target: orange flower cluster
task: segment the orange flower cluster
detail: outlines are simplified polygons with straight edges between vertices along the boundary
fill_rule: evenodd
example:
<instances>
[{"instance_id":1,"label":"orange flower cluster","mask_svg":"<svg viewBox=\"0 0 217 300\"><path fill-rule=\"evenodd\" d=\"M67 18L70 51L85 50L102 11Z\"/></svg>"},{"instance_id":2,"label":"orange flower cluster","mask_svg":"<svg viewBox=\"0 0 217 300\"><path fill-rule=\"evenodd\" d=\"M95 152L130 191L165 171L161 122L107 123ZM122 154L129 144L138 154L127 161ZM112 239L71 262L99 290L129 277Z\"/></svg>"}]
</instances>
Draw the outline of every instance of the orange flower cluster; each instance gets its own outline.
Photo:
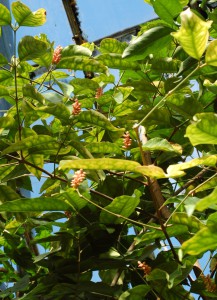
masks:
<instances>
[{"instance_id":1,"label":"orange flower cluster","mask_svg":"<svg viewBox=\"0 0 217 300\"><path fill-rule=\"evenodd\" d=\"M131 140L129 132L127 131L123 136L124 140L123 141L124 146L123 144L123 148L127 149L131 146L132 142L132 140Z\"/></svg>"},{"instance_id":2,"label":"orange flower cluster","mask_svg":"<svg viewBox=\"0 0 217 300\"><path fill-rule=\"evenodd\" d=\"M86 172L85 172L81 169L77 171L76 171L73 176L73 178L71 182L71 187L75 188L76 189L77 189L79 185L83 182L86 176Z\"/></svg>"},{"instance_id":3,"label":"orange flower cluster","mask_svg":"<svg viewBox=\"0 0 217 300\"><path fill-rule=\"evenodd\" d=\"M58 64L61 59L61 52L63 48L64 47L59 46L58 45L54 51L52 60L52 64Z\"/></svg>"},{"instance_id":4,"label":"orange flower cluster","mask_svg":"<svg viewBox=\"0 0 217 300\"><path fill-rule=\"evenodd\" d=\"M210 292L216 292L217 290L217 286L214 282L210 276L211 275L204 276L206 275L200 275L203 281L207 291Z\"/></svg>"},{"instance_id":5,"label":"orange flower cluster","mask_svg":"<svg viewBox=\"0 0 217 300\"><path fill-rule=\"evenodd\" d=\"M81 104L76 97L75 101L72 106L73 106L72 114L74 115L78 115L81 111Z\"/></svg>"},{"instance_id":6,"label":"orange flower cluster","mask_svg":"<svg viewBox=\"0 0 217 300\"><path fill-rule=\"evenodd\" d=\"M144 272L144 276L149 275L150 274L152 269L151 268L150 266L145 263L147 262L144 262L138 261L138 268L140 269Z\"/></svg>"},{"instance_id":7,"label":"orange flower cluster","mask_svg":"<svg viewBox=\"0 0 217 300\"><path fill-rule=\"evenodd\" d=\"M96 97L96 99L100 98L103 94L103 90L100 86L96 91L95 99Z\"/></svg>"}]
</instances>

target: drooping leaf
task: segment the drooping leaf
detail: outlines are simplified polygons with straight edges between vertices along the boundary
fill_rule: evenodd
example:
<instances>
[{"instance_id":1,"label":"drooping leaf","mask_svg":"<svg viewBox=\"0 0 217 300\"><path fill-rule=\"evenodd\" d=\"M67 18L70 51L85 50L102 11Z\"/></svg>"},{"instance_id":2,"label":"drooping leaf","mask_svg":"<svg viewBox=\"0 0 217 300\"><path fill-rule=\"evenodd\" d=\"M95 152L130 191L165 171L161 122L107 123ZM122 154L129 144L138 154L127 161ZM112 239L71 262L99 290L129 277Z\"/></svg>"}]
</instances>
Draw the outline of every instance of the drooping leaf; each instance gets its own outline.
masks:
<instances>
[{"instance_id":1,"label":"drooping leaf","mask_svg":"<svg viewBox=\"0 0 217 300\"><path fill-rule=\"evenodd\" d=\"M47 45L46 43L35 38L31 36L24 36L20 41L18 45L18 52L19 58L21 61L30 60L37 58L46 53L47 49Z\"/></svg>"},{"instance_id":2,"label":"drooping leaf","mask_svg":"<svg viewBox=\"0 0 217 300\"><path fill-rule=\"evenodd\" d=\"M180 154L181 154L182 151L181 146L177 145L175 145L169 142L165 139L162 139L157 137L152 139L151 139L146 142L143 147L142 147L144 151L161 151L176 152Z\"/></svg>"},{"instance_id":3,"label":"drooping leaf","mask_svg":"<svg viewBox=\"0 0 217 300\"><path fill-rule=\"evenodd\" d=\"M157 26L144 32L142 35L132 40L129 45L124 51L122 57L125 58L129 58L133 60L137 60L144 59L147 55L159 52L163 48L170 43L171 39L171 35L172 29L168 27L161 26Z\"/></svg>"},{"instance_id":4,"label":"drooping leaf","mask_svg":"<svg viewBox=\"0 0 217 300\"><path fill-rule=\"evenodd\" d=\"M70 45L62 49L61 54L61 59L69 59L74 57L75 56L85 56L90 57L92 53L88 48L78 45Z\"/></svg>"},{"instance_id":5,"label":"drooping leaf","mask_svg":"<svg viewBox=\"0 0 217 300\"><path fill-rule=\"evenodd\" d=\"M213 113L199 113L201 114L196 114L195 118L196 122L188 126L186 131L186 135L190 140L191 144L194 146L201 144L217 144L217 115Z\"/></svg>"},{"instance_id":6,"label":"drooping leaf","mask_svg":"<svg viewBox=\"0 0 217 300\"><path fill-rule=\"evenodd\" d=\"M6 6L2 4L0 4L0 26L7 25L11 25L11 17L10 12Z\"/></svg>"},{"instance_id":7,"label":"drooping leaf","mask_svg":"<svg viewBox=\"0 0 217 300\"><path fill-rule=\"evenodd\" d=\"M113 215L103 210L100 214L100 222L107 224L117 224L125 222L123 221L125 220L121 218L121 216L128 217L133 213L138 204L139 204L140 200L138 197L135 197L123 195L123 196L118 197L113 200L112 203L105 207L105 209L114 213L118 215L118 216Z\"/></svg>"},{"instance_id":8,"label":"drooping leaf","mask_svg":"<svg viewBox=\"0 0 217 300\"><path fill-rule=\"evenodd\" d=\"M12 3L11 8L15 19L20 26L28 26L32 27L39 26L43 25L46 21L46 13L45 9L41 8L34 12L31 11L28 6L19 1L17 1Z\"/></svg>"},{"instance_id":9,"label":"drooping leaf","mask_svg":"<svg viewBox=\"0 0 217 300\"><path fill-rule=\"evenodd\" d=\"M172 34L175 39L177 39L185 51L192 57L198 60L200 59L204 52L206 48L208 40L209 34L209 28L211 27L212 21L208 21L206 22L204 21L199 17L189 8L188 8L180 14L181 20L181 26L178 32L173 32Z\"/></svg>"},{"instance_id":10,"label":"drooping leaf","mask_svg":"<svg viewBox=\"0 0 217 300\"><path fill-rule=\"evenodd\" d=\"M70 146L66 147L61 147L61 149L60 150L60 145L56 140L49 136L44 135L40 135L38 136L33 136L25 138L22 140L15 143L8 147L3 151L2 151L1 155L9 154L10 153L23 150L28 150L30 154L31 153L49 153L56 154L59 149L59 154L65 154L69 152L70 150Z\"/></svg>"}]
</instances>

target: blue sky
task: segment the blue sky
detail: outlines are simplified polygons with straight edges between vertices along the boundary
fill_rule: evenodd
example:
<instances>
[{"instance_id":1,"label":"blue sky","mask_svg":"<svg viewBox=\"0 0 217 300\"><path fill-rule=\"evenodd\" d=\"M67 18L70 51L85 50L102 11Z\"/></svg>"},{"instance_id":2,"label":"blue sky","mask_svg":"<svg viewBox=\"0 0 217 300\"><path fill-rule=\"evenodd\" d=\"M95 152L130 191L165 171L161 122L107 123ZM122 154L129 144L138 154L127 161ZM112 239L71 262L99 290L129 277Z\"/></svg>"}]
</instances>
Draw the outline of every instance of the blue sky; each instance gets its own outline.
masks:
<instances>
[{"instance_id":1,"label":"blue sky","mask_svg":"<svg viewBox=\"0 0 217 300\"><path fill-rule=\"evenodd\" d=\"M77 0L82 29L90 42L124 29L144 22L154 17L154 13L152 7L144 2L144 0ZM35 28L20 28L18 32L18 39L24 35L37 35L41 33L46 33L51 41L55 41L55 44L65 46L73 43L71 30L64 9L63 5L61 0L39 0L35 1L31 0L23 0L22 2L28 6L34 11L40 8L45 8L47 12L47 21L44 26Z\"/></svg>"}]
</instances>

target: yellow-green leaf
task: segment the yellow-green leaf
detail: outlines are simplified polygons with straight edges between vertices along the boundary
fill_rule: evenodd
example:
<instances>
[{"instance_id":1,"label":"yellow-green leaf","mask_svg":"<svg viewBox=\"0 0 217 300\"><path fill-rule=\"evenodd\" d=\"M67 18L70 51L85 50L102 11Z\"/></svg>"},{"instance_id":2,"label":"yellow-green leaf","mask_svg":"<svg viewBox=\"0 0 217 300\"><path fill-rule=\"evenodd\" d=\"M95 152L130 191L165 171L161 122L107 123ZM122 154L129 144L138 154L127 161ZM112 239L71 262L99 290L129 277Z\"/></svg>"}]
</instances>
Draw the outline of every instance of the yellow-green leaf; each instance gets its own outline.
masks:
<instances>
[{"instance_id":1,"label":"yellow-green leaf","mask_svg":"<svg viewBox=\"0 0 217 300\"><path fill-rule=\"evenodd\" d=\"M30 165L26 163L25 165L28 170L37 177L38 180L40 180L42 172L42 171L34 167L34 165L38 167L43 168L44 162L44 156L41 154L33 154L26 157L26 161L30 163L32 165Z\"/></svg>"},{"instance_id":2,"label":"yellow-green leaf","mask_svg":"<svg viewBox=\"0 0 217 300\"><path fill-rule=\"evenodd\" d=\"M196 204L195 210L196 208L198 211L202 211L212 206L212 205L217 203L217 188L215 188L212 193L211 193L207 196L199 200Z\"/></svg>"},{"instance_id":3,"label":"yellow-green leaf","mask_svg":"<svg viewBox=\"0 0 217 300\"><path fill-rule=\"evenodd\" d=\"M213 66L217 66L217 40L213 40L215 41L211 41L207 48L205 58L206 63Z\"/></svg>"},{"instance_id":4,"label":"yellow-green leaf","mask_svg":"<svg viewBox=\"0 0 217 300\"><path fill-rule=\"evenodd\" d=\"M17 2L13 2L11 8L15 19L20 26L28 26L32 27L39 26L43 25L46 21L46 10L42 8L41 8L34 12L31 11L30 8L21 2L19 1L15 1Z\"/></svg>"},{"instance_id":5,"label":"yellow-green leaf","mask_svg":"<svg viewBox=\"0 0 217 300\"><path fill-rule=\"evenodd\" d=\"M186 162L174 165L170 165L167 169L168 177L174 177L181 176L185 175L185 171L184 173L183 170L191 168L197 166L202 165L211 166L215 166L215 165L217 161L217 155L211 155L209 156L202 157L200 158L196 158Z\"/></svg>"},{"instance_id":6,"label":"yellow-green leaf","mask_svg":"<svg viewBox=\"0 0 217 300\"><path fill-rule=\"evenodd\" d=\"M198 60L200 59L204 52L206 48L209 36L209 28L211 27L212 21L208 21L206 22L204 21L194 13L193 12L189 7L188 9L184 11L180 14L181 22L181 26L178 32L171 33L175 39L177 39L185 51L192 57Z\"/></svg>"},{"instance_id":7,"label":"yellow-green leaf","mask_svg":"<svg viewBox=\"0 0 217 300\"><path fill-rule=\"evenodd\" d=\"M201 113L195 115L194 120L196 120L196 122L192 124L187 127L186 134L185 136L189 138L192 145L195 146L201 144L217 144L217 115L213 113Z\"/></svg>"},{"instance_id":8,"label":"yellow-green leaf","mask_svg":"<svg viewBox=\"0 0 217 300\"><path fill-rule=\"evenodd\" d=\"M0 3L0 26L5 25L10 25L11 23L11 17L10 12L7 7Z\"/></svg>"}]
</instances>

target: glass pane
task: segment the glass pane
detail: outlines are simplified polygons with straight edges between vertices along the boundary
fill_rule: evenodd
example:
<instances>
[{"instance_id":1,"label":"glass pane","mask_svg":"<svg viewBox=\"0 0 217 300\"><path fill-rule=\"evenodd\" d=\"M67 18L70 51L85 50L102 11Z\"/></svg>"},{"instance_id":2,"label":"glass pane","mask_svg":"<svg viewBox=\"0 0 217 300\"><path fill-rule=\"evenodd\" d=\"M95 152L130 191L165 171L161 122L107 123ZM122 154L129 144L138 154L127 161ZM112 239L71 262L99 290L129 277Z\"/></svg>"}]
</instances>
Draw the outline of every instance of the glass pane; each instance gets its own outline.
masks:
<instances>
[{"instance_id":1,"label":"glass pane","mask_svg":"<svg viewBox=\"0 0 217 300\"><path fill-rule=\"evenodd\" d=\"M143 0L84 0L77 0L77 5L79 9L79 18L81 22L81 27L85 37L91 42L127 28L140 24L152 19L156 16L151 6L143 2L145 1Z\"/></svg>"}]
</instances>

